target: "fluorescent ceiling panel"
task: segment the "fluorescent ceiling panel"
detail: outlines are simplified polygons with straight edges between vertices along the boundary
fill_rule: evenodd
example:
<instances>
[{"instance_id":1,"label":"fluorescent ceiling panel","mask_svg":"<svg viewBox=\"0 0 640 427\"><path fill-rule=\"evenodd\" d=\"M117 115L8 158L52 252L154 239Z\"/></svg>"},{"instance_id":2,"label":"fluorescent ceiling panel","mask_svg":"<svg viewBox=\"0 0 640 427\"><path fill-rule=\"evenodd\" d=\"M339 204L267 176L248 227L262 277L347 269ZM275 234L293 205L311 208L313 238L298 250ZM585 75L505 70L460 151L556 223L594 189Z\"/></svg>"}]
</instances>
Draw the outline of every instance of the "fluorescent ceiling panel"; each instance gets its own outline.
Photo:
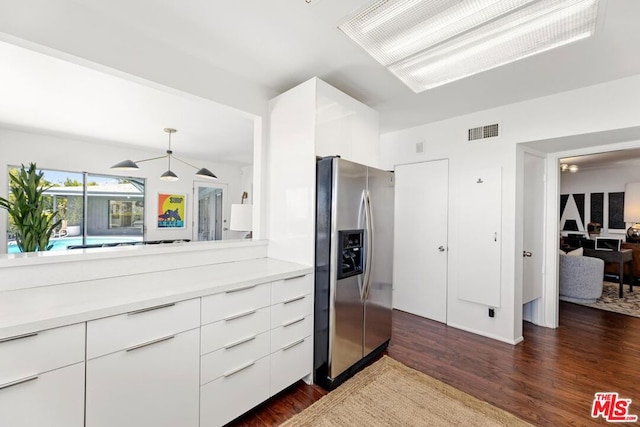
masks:
<instances>
[{"instance_id":1,"label":"fluorescent ceiling panel","mask_svg":"<svg viewBox=\"0 0 640 427\"><path fill-rule=\"evenodd\" d=\"M595 29L598 0L378 0L341 24L339 28L414 91L420 92L591 36Z\"/></svg>"}]
</instances>

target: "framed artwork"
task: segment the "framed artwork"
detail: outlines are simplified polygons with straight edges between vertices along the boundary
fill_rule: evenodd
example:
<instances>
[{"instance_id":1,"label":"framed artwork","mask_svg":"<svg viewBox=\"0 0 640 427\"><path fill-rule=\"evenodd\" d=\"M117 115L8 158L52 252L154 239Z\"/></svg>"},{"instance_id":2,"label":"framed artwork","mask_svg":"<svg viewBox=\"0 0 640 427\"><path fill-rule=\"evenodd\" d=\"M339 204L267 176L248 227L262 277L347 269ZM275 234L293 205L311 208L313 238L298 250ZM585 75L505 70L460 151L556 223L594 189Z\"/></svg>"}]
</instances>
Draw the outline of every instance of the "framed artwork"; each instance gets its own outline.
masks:
<instances>
[{"instance_id":1,"label":"framed artwork","mask_svg":"<svg viewBox=\"0 0 640 427\"><path fill-rule=\"evenodd\" d=\"M158 215L157 224L159 229L178 229L185 228L186 224L186 195L182 194L167 194L159 193L158 198Z\"/></svg>"}]
</instances>

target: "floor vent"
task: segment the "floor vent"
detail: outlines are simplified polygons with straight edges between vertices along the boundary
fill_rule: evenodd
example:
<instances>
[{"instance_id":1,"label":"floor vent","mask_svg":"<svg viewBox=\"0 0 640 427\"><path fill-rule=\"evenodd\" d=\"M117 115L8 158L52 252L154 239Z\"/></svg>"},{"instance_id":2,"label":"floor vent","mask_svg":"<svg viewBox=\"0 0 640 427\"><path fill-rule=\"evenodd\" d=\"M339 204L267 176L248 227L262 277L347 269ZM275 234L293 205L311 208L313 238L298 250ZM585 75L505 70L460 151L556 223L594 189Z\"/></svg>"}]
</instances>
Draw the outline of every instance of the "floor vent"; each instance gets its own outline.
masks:
<instances>
[{"instance_id":1,"label":"floor vent","mask_svg":"<svg viewBox=\"0 0 640 427\"><path fill-rule=\"evenodd\" d=\"M487 125L479 127L468 129L468 141L472 141L489 138L495 137L499 136L499 126L496 122L495 124Z\"/></svg>"}]
</instances>

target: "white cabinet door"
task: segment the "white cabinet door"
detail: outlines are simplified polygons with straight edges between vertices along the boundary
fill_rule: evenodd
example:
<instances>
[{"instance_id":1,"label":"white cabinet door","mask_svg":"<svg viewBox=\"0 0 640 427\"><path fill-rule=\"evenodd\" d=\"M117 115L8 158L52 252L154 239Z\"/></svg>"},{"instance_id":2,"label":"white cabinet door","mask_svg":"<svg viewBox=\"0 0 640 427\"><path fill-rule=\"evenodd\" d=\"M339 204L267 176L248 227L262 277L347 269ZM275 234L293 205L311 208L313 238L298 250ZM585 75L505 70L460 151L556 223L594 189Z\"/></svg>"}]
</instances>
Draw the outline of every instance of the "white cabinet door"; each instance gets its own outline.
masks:
<instances>
[{"instance_id":1,"label":"white cabinet door","mask_svg":"<svg viewBox=\"0 0 640 427\"><path fill-rule=\"evenodd\" d=\"M86 417L86 427L139 427L143 426L164 427L197 427L199 410L199 328L175 335L171 338L92 359L87 362Z\"/></svg>"},{"instance_id":2,"label":"white cabinet door","mask_svg":"<svg viewBox=\"0 0 640 427\"><path fill-rule=\"evenodd\" d=\"M393 304L394 308L441 322L446 323L447 292L448 178L448 159L428 162L398 166L395 171L396 178L395 187L394 267L393 272Z\"/></svg>"},{"instance_id":3,"label":"white cabinet door","mask_svg":"<svg viewBox=\"0 0 640 427\"><path fill-rule=\"evenodd\" d=\"M37 426L58 427L84 427L84 363L78 363L73 365L19 380L0 386L0 425L15 427L33 427Z\"/></svg>"},{"instance_id":4,"label":"white cabinet door","mask_svg":"<svg viewBox=\"0 0 640 427\"><path fill-rule=\"evenodd\" d=\"M456 246L455 248L456 264L462 266L455 271L458 299L500 308L501 279L502 203L502 172L500 167L463 172L460 177L459 196L456 205L458 226L454 229Z\"/></svg>"}]
</instances>

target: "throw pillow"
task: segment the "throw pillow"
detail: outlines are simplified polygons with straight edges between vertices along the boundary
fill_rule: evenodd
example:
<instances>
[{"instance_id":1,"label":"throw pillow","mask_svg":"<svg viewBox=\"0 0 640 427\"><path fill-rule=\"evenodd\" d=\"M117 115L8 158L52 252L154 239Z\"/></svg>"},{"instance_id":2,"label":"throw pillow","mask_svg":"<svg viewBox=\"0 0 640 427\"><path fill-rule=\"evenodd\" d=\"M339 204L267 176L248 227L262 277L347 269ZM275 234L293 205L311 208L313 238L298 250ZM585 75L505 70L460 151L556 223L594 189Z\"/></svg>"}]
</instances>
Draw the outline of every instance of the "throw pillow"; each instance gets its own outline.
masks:
<instances>
[{"instance_id":1,"label":"throw pillow","mask_svg":"<svg viewBox=\"0 0 640 427\"><path fill-rule=\"evenodd\" d=\"M572 256L583 256L583 251L584 253L583 247L581 247L567 253L567 255Z\"/></svg>"},{"instance_id":2,"label":"throw pillow","mask_svg":"<svg viewBox=\"0 0 640 427\"><path fill-rule=\"evenodd\" d=\"M567 253L567 252L560 249L559 252L560 255L566 255Z\"/></svg>"}]
</instances>

